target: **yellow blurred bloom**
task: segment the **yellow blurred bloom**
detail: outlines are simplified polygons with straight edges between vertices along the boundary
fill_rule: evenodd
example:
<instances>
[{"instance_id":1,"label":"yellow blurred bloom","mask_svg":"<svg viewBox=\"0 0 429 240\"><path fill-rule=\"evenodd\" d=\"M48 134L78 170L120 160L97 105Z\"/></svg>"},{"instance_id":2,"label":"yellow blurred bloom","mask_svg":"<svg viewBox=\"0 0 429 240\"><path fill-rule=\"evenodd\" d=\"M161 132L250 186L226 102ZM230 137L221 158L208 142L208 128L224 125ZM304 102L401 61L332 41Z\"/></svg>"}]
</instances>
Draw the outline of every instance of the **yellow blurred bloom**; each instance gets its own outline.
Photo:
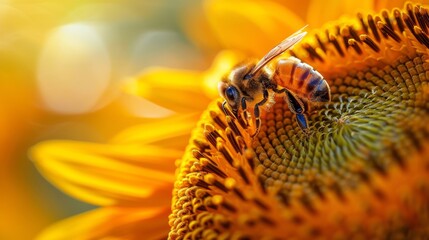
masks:
<instances>
[{"instance_id":1,"label":"yellow blurred bloom","mask_svg":"<svg viewBox=\"0 0 429 240\"><path fill-rule=\"evenodd\" d=\"M24 144L28 141L31 128L27 123L40 117L40 112L31 106L34 105L32 93L29 86L22 83L3 81L11 79L16 80L16 78L9 73L5 71L0 74L0 150L1 154L0 161L0 188L1 194L0 213L0 237L6 239L30 239L44 226L52 220L52 213L44 211L43 209L34 206L38 199L32 193L34 186L29 185L25 178L24 180L21 174L17 174L17 168L22 168L26 150ZM22 231L23 227L27 231Z\"/></svg>"},{"instance_id":2,"label":"yellow blurred bloom","mask_svg":"<svg viewBox=\"0 0 429 240\"><path fill-rule=\"evenodd\" d=\"M206 5L208 20L221 44L236 51L222 51L206 73L160 69L148 70L124 87L126 91L146 98L181 114L156 122L151 122L124 131L105 144L64 141L43 142L32 148L31 154L38 168L53 184L74 197L101 206L95 210L58 223L41 234L40 239L107 238L134 239L184 239L285 239L379 238L418 239L429 235L428 188L429 177L428 168L429 130L426 125L429 67L427 63L429 42L427 33L429 24L428 9L410 3L403 9L386 10L377 15L361 15L357 18L348 18L312 31L307 38L290 52L319 70L331 85L333 100L329 105L319 107L309 116L312 133L308 136L303 135L283 100L279 98L271 111L263 115L261 133L252 140L253 129L241 124L233 116L223 112L215 88L221 76L247 55L260 56L286 35L286 31L299 29L305 21L300 20L305 14L299 13L291 23L285 21L292 13L279 3L264 1L235 1L228 5L223 1L207 1ZM370 3L371 9L379 9L382 2ZM198 113L208 106L199 120ZM354 7L344 6L351 11Z\"/></svg>"},{"instance_id":3,"label":"yellow blurred bloom","mask_svg":"<svg viewBox=\"0 0 429 240\"><path fill-rule=\"evenodd\" d=\"M40 143L33 148L30 153L36 161L36 166L52 183L67 193L79 199L102 207L98 209L61 222L40 235L40 239L72 239L77 238L96 239L108 236L127 238L138 238L138 236L146 236L150 239L158 239L167 235L168 231L167 219L170 207L175 168L175 160L181 157L188 138L196 120L195 115L173 117L157 122L149 122L142 126L136 126L117 135L111 143L100 144L70 141L49 141Z\"/></svg>"},{"instance_id":4,"label":"yellow blurred bloom","mask_svg":"<svg viewBox=\"0 0 429 240\"><path fill-rule=\"evenodd\" d=\"M0 239L32 239L43 228L60 218L73 214L78 210L92 208L87 204L78 202L52 188L37 172L32 162L28 161L27 149L42 139L58 137L80 139L95 139L102 141L126 126L142 121L141 116L150 117L169 113L152 111L148 114L144 100L134 96L122 96L118 99L118 79L149 63L142 63L149 58L152 65L157 63L145 50L153 45L153 41L146 38L159 26L159 13L168 7L166 1L140 1L128 0L100 1L96 0L80 1L32 0L32 1L9 0L0 2L0 151L2 152L0 162L0 190L1 194L0 207ZM163 42L162 47L169 45L164 54L157 52L158 61L173 66L176 60L170 56L179 53L185 46L189 50L189 44L179 40L175 34L167 34L156 39L175 38L167 43ZM161 15L163 26L175 17L166 19ZM112 116L116 117L114 124L108 121ZM186 66L187 62L180 59L181 66ZM150 20L151 24L149 32L147 24ZM187 58L188 62L195 54Z\"/></svg>"},{"instance_id":5,"label":"yellow blurred bloom","mask_svg":"<svg viewBox=\"0 0 429 240\"><path fill-rule=\"evenodd\" d=\"M347 1L336 0L324 1L310 0L294 1L272 0L236 0L232 1L226 0L208 0L202 2L201 5L196 4L183 13L183 17L184 27L191 39L206 49L232 49L252 56L261 57L269 50L278 43L304 25L308 25L308 29L317 29L328 22L336 20L342 17L348 18L353 17L358 11L370 13L378 12L385 8L392 8L404 5L404 0L387 1L379 0Z\"/></svg>"}]
</instances>

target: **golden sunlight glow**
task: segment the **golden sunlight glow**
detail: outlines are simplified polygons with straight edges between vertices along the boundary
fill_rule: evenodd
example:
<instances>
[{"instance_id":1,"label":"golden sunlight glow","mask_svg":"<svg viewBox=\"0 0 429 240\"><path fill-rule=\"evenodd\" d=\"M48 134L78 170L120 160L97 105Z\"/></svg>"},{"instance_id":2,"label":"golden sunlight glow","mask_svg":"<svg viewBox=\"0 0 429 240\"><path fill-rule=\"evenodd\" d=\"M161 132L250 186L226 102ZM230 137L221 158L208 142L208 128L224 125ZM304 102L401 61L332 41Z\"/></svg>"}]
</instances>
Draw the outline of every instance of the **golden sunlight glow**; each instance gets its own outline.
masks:
<instances>
[{"instance_id":1,"label":"golden sunlight glow","mask_svg":"<svg viewBox=\"0 0 429 240\"><path fill-rule=\"evenodd\" d=\"M0 238L49 240L76 239L171 239L256 239L273 240L296 239L426 239L429 235L429 129L426 123L429 116L429 9L425 5L397 0L324 1L314 0L192 0L166 1L112 0L108 1L0 0L0 150L3 154L0 165L0 201L0 221ZM237 78L230 82L226 76L237 76L237 65L259 59L289 35L306 25L307 36L267 64L263 75L250 75L259 79ZM313 72L296 63L292 64L288 83L279 80L278 59L294 56L318 71L328 84L330 102L312 103L321 90ZM298 99L308 121L308 132L303 130L281 87L286 89L297 79L301 79L300 87L312 93ZM239 89L239 110L233 112L218 89L219 82L231 84ZM260 115L255 107L261 94L270 101L260 103Z\"/></svg>"},{"instance_id":2,"label":"golden sunlight glow","mask_svg":"<svg viewBox=\"0 0 429 240\"><path fill-rule=\"evenodd\" d=\"M275 2L267 1L247 1L243 0L237 1L219 0L206 1L205 10L211 27L221 43L227 48L234 49L241 49L245 52L254 56L262 56L273 46L279 43L279 41L289 34L293 33L297 28L297 26L304 26L305 22L284 6Z\"/></svg>"},{"instance_id":3,"label":"golden sunlight glow","mask_svg":"<svg viewBox=\"0 0 429 240\"><path fill-rule=\"evenodd\" d=\"M40 57L37 71L39 91L44 104L48 109L59 113L68 114L76 114L83 113L94 110L97 106L97 102L105 91L109 84L110 76L110 59L103 41L92 26L82 23L76 23L63 26L57 29L51 34L46 42Z\"/></svg>"}]
</instances>

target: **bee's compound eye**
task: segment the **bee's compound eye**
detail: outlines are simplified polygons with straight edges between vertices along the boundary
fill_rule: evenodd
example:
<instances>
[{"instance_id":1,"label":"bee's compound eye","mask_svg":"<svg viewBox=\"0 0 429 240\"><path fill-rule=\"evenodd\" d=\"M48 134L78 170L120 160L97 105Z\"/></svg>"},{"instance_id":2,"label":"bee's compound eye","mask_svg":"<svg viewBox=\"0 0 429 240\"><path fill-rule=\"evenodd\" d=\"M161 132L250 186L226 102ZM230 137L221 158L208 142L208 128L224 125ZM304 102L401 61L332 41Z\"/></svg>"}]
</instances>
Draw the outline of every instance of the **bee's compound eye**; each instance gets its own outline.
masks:
<instances>
[{"instance_id":1,"label":"bee's compound eye","mask_svg":"<svg viewBox=\"0 0 429 240\"><path fill-rule=\"evenodd\" d=\"M239 95L238 90L233 86L229 86L229 87L225 89L225 95L228 101L233 102L237 102Z\"/></svg>"}]
</instances>

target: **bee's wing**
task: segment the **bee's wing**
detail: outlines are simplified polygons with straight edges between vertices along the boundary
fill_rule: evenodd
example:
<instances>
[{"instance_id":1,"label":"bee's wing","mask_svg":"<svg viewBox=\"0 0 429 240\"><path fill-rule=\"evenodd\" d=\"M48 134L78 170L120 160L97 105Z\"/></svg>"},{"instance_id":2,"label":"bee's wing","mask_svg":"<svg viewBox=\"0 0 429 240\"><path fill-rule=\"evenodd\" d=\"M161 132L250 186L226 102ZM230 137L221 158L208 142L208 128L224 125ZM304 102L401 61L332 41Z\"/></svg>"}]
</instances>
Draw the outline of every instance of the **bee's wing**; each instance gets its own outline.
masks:
<instances>
[{"instance_id":1,"label":"bee's wing","mask_svg":"<svg viewBox=\"0 0 429 240\"><path fill-rule=\"evenodd\" d=\"M307 33L307 32L302 31L308 26L305 26L290 36L288 37L275 47L268 52L256 65L249 74L252 75L256 73L257 72L270 61L274 58L286 51L288 49L292 47L302 39Z\"/></svg>"}]
</instances>

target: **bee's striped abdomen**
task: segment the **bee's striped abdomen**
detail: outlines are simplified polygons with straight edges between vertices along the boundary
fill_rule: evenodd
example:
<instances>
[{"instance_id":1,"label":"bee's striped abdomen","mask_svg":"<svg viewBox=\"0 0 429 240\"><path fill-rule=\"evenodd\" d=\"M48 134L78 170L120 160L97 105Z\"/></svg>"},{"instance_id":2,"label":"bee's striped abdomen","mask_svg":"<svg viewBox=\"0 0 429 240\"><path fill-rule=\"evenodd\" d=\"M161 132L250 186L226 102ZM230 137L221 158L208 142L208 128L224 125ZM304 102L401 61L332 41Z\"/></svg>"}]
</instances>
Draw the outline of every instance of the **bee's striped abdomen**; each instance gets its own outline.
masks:
<instances>
[{"instance_id":1,"label":"bee's striped abdomen","mask_svg":"<svg viewBox=\"0 0 429 240\"><path fill-rule=\"evenodd\" d=\"M275 82L278 86L286 88L298 95L300 97L305 98L313 102L330 102L330 93L329 86L326 81L320 73L315 70L309 65L300 61L299 59L292 57L284 59L280 59L277 63L276 69L273 78Z\"/></svg>"}]
</instances>

